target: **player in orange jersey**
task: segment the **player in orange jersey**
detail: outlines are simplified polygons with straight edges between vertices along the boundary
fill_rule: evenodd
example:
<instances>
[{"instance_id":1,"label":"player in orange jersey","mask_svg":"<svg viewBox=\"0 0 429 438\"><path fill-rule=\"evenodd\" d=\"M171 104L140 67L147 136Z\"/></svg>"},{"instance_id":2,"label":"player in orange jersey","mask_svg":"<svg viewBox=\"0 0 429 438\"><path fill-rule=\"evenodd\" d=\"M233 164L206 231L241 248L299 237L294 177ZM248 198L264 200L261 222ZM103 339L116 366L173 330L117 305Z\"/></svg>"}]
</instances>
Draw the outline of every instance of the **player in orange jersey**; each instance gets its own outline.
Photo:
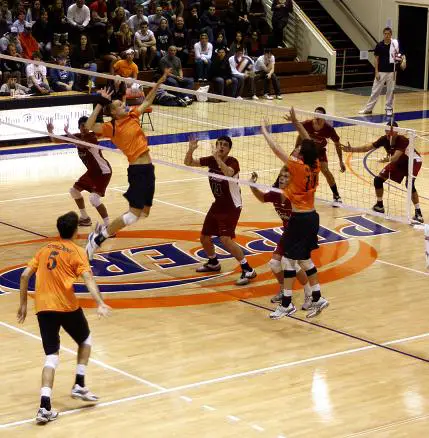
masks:
<instances>
[{"instance_id":1,"label":"player in orange jersey","mask_svg":"<svg viewBox=\"0 0 429 438\"><path fill-rule=\"evenodd\" d=\"M289 200L281 193L273 191L264 192L254 186L250 186L252 192L259 201L265 203L272 203L275 210L283 223L283 228L286 229L292 210L292 206ZM272 303L282 302L284 286L284 275L281 262L284 252L284 236L282 236L273 253L272 258L268 263L274 276L275 276L280 286L280 292L270 299ZM312 292L306 274L298 264L296 273L298 281L304 286L304 292L305 298L302 307L303 310L308 310L312 303ZM272 188L285 189L288 184L290 176L286 166L283 166ZM251 182L256 182L258 178L257 172L253 172L250 179Z\"/></svg>"},{"instance_id":2,"label":"player in orange jersey","mask_svg":"<svg viewBox=\"0 0 429 438\"><path fill-rule=\"evenodd\" d=\"M94 279L84 250L74 242L78 231L78 215L73 211L57 218L57 226L60 236L58 240L50 242L39 250L22 273L20 283L20 306L17 313L19 323L24 323L27 313L27 306L28 284L31 276L36 272L35 301L35 307L43 345L46 357L42 375L41 400L36 419L37 423L45 423L57 419L58 413L51 408L51 394L54 381L55 371L59 362L60 339L59 334L61 327L67 332L78 345L77 364L75 382L71 392L71 397L87 401L95 402L99 398L85 387L85 372L91 352L91 336L87 321L74 293L73 284L78 278L82 277L90 293L98 305L97 312L99 316L108 316L110 309L103 301Z\"/></svg>"},{"instance_id":3,"label":"player in orange jersey","mask_svg":"<svg viewBox=\"0 0 429 438\"><path fill-rule=\"evenodd\" d=\"M142 114L152 103L158 89L171 72L171 69L166 69L163 75L149 92L141 105L129 111L125 103L119 100L111 101L113 90L104 89L100 91L100 100L86 123L86 128L93 131L97 134L111 139L113 144L127 156L129 162L128 173L129 188L124 196L128 201L129 209L126 213L116 219L107 226L97 227L95 231L89 235L86 249L89 260L92 260L94 252L108 237L116 234L119 230L136 222L141 216L148 217L152 206L155 188L155 172L149 152L148 141L140 125L140 118ZM112 120L104 123L96 123L96 120L105 105Z\"/></svg>"},{"instance_id":4,"label":"player in orange jersey","mask_svg":"<svg viewBox=\"0 0 429 438\"><path fill-rule=\"evenodd\" d=\"M314 207L314 201L320 169L317 147L301 123L297 119L293 107L286 119L294 124L302 139L301 146L289 156L269 135L267 121L263 121L261 131L274 154L285 163L290 175L290 180L284 191L285 196L289 199L292 205L292 212L288 225L284 231L284 256L282 260L284 271L284 290L282 300L275 311L270 314L270 318L279 319L285 316L289 316L297 311L292 302L292 286L295 278L298 265L306 272L311 286L313 303L306 317L311 318L317 315L330 304L321 296L320 287L317 273L317 269L311 259L311 251L318 247L319 216Z\"/></svg>"}]
</instances>

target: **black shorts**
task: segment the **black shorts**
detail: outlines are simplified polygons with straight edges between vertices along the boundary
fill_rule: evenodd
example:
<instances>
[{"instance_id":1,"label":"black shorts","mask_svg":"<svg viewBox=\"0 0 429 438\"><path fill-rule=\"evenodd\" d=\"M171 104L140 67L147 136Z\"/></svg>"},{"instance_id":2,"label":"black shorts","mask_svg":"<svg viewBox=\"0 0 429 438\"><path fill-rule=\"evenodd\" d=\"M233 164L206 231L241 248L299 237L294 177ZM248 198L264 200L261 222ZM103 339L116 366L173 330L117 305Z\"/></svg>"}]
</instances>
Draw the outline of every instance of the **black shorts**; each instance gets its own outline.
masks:
<instances>
[{"instance_id":1,"label":"black shorts","mask_svg":"<svg viewBox=\"0 0 429 438\"><path fill-rule=\"evenodd\" d=\"M311 256L311 251L318 248L319 214L315 211L305 213L292 213L287 226L284 230L284 256L293 260L308 260Z\"/></svg>"},{"instance_id":2,"label":"black shorts","mask_svg":"<svg viewBox=\"0 0 429 438\"><path fill-rule=\"evenodd\" d=\"M45 311L38 312L37 316L44 350L46 355L50 355L58 352L60 347L60 337L59 334L61 326L79 346L81 344L87 339L90 334L88 323L81 307L75 311L71 312Z\"/></svg>"},{"instance_id":3,"label":"black shorts","mask_svg":"<svg viewBox=\"0 0 429 438\"><path fill-rule=\"evenodd\" d=\"M140 164L136 165L132 165L128 167L128 178L129 186L127 192L123 195L128 201L130 207L138 209L142 209L146 206L152 207L155 188L155 173L153 164Z\"/></svg>"}]
</instances>

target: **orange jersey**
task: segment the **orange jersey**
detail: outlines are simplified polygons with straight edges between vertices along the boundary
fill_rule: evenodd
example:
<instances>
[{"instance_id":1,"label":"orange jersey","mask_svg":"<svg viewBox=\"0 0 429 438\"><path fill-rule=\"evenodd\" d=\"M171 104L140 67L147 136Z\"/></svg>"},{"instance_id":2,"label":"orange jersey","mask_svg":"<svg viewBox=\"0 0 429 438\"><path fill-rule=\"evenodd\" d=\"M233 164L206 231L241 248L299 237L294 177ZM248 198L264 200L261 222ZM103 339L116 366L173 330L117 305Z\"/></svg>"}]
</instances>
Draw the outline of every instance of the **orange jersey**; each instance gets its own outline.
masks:
<instances>
[{"instance_id":1,"label":"orange jersey","mask_svg":"<svg viewBox=\"0 0 429 438\"><path fill-rule=\"evenodd\" d=\"M127 156L129 163L133 163L136 159L149 150L147 139L140 125L140 114L135 108L129 112L127 116L114 120L114 124L110 122L103 123L101 136L110 138L115 145Z\"/></svg>"},{"instance_id":2,"label":"orange jersey","mask_svg":"<svg viewBox=\"0 0 429 438\"><path fill-rule=\"evenodd\" d=\"M314 210L314 201L316 189L318 185L318 177L320 170L319 162L317 159L317 165L315 169L312 169L300 159L294 156L290 156L287 163L287 166L290 173L290 182L284 191L285 195L291 202L294 209L301 211L309 211Z\"/></svg>"},{"instance_id":3,"label":"orange jersey","mask_svg":"<svg viewBox=\"0 0 429 438\"><path fill-rule=\"evenodd\" d=\"M85 272L92 272L86 255L84 249L69 240L60 239L50 243L40 249L28 265L31 268L36 271L35 304L36 312L45 311L72 312L79 308L78 301L74 292L73 283Z\"/></svg>"}]
</instances>

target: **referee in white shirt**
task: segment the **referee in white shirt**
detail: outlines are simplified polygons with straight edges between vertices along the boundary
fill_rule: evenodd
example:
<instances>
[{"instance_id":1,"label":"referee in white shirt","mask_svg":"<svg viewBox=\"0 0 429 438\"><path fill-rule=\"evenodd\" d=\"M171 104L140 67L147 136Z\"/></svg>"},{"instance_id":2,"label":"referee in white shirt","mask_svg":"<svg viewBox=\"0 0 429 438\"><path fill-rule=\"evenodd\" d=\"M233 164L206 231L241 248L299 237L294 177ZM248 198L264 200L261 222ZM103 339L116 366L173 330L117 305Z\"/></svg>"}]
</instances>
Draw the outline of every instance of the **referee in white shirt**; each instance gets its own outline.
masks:
<instances>
[{"instance_id":1,"label":"referee in white shirt","mask_svg":"<svg viewBox=\"0 0 429 438\"><path fill-rule=\"evenodd\" d=\"M383 31L384 40L377 44L374 52L375 58L375 77L370 98L364 108L358 114L372 114L373 109L385 85L387 88L385 110L387 116L393 116L393 102L396 74L395 63L400 62L402 57L399 50L399 45L398 41L392 38L392 30L390 27L386 27Z\"/></svg>"}]
</instances>

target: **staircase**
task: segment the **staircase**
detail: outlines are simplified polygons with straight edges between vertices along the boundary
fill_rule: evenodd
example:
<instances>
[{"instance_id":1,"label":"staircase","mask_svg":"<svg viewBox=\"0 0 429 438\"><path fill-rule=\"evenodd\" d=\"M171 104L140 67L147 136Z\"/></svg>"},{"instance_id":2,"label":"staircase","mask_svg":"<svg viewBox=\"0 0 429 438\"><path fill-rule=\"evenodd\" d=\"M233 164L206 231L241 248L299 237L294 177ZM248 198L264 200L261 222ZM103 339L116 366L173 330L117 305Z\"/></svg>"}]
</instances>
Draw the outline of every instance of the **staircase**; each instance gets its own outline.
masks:
<instances>
[{"instance_id":1,"label":"staircase","mask_svg":"<svg viewBox=\"0 0 429 438\"><path fill-rule=\"evenodd\" d=\"M330 43L337 52L336 75L336 87L341 87L342 83L342 75L345 52L345 59L344 88L367 86L371 86L374 79L374 69L370 62L366 60L360 60L360 51L354 44L317 0L294 0L298 5Z\"/></svg>"}]
</instances>

